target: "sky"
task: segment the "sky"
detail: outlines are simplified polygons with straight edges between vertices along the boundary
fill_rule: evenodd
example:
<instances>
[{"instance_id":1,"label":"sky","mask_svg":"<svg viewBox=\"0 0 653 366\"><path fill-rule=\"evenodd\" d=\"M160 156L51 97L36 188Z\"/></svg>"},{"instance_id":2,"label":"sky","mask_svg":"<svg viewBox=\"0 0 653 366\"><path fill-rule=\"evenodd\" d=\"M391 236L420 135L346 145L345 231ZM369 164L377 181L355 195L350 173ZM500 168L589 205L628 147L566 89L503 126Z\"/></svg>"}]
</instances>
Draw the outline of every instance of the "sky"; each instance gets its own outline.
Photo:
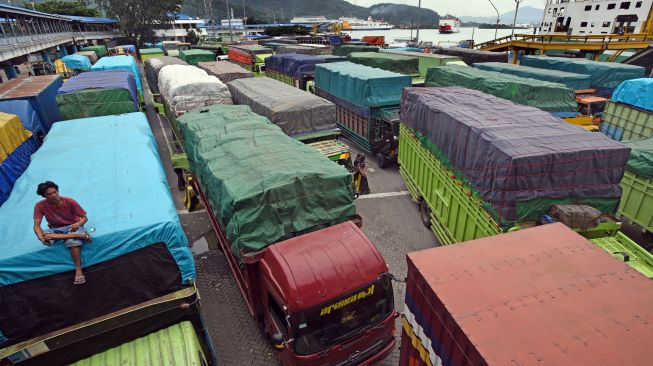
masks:
<instances>
[{"instance_id":1,"label":"sky","mask_svg":"<svg viewBox=\"0 0 653 366\"><path fill-rule=\"evenodd\" d=\"M421 0L421 6L435 11L442 15L449 13L458 16L494 16L496 13L488 0ZM367 7L379 3L394 3L418 6L418 0L345 0L354 4ZM516 4L514 0L492 0L492 1L501 14L513 10ZM523 0L519 6L532 6L536 8L544 8L546 0Z\"/></svg>"}]
</instances>

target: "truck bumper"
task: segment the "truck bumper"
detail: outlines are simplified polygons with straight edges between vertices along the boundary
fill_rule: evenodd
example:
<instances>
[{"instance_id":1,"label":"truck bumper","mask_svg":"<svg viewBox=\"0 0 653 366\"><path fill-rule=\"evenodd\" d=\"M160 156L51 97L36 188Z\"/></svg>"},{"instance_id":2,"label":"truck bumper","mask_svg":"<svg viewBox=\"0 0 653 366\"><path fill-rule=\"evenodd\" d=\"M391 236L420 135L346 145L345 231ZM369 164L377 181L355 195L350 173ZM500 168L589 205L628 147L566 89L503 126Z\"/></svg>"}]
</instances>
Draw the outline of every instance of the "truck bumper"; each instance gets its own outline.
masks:
<instances>
[{"instance_id":1,"label":"truck bumper","mask_svg":"<svg viewBox=\"0 0 653 366\"><path fill-rule=\"evenodd\" d=\"M395 337L392 337L391 341L382 349L377 353L372 356L372 357L361 362L359 365L363 366L366 365L373 365L387 357L394 349L396 342L396 341Z\"/></svg>"}]
</instances>

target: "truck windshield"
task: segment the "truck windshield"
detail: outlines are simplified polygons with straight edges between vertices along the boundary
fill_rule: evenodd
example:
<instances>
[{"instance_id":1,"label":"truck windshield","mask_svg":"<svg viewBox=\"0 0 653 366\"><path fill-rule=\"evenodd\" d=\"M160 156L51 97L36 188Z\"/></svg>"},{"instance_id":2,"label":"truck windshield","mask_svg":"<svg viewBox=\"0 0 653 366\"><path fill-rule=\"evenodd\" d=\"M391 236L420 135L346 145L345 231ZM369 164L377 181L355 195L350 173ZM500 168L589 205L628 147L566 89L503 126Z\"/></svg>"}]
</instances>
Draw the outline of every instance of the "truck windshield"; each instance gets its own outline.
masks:
<instances>
[{"instance_id":1,"label":"truck windshield","mask_svg":"<svg viewBox=\"0 0 653 366\"><path fill-rule=\"evenodd\" d=\"M311 310L299 313L294 318L293 326L295 352L299 355L313 354L327 349L333 345L352 337L360 330L377 325L388 317L394 309L394 304L391 280L386 276L382 276L371 284Z\"/></svg>"}]
</instances>

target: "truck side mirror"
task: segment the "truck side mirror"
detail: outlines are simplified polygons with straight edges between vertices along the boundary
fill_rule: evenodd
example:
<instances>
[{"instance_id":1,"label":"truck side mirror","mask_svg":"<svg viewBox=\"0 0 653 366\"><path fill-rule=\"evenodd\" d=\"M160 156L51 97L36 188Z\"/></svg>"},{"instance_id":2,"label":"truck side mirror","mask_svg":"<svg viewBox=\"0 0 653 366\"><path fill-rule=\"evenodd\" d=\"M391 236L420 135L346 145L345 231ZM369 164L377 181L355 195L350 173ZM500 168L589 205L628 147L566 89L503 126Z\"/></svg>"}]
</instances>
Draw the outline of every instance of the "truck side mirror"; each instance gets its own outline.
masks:
<instances>
[{"instance_id":1,"label":"truck side mirror","mask_svg":"<svg viewBox=\"0 0 653 366\"><path fill-rule=\"evenodd\" d=\"M272 334L271 340L272 344L276 351L280 351L284 350L285 346L284 339L283 341L283 336L281 333L277 333L273 335Z\"/></svg>"}]
</instances>

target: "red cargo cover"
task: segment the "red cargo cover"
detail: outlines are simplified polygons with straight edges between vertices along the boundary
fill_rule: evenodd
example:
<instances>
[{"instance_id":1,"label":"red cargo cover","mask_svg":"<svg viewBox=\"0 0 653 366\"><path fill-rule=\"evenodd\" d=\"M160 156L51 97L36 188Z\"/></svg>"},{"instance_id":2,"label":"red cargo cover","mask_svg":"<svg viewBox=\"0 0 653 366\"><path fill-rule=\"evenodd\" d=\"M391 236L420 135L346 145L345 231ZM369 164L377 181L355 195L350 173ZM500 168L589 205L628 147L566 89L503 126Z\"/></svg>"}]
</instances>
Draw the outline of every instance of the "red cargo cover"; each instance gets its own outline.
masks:
<instances>
[{"instance_id":1,"label":"red cargo cover","mask_svg":"<svg viewBox=\"0 0 653 366\"><path fill-rule=\"evenodd\" d=\"M407 254L408 274L405 310L409 331L430 354L420 360L410 348L402 349L401 365L421 363L424 358L434 364L440 359L444 365L541 366L584 365L652 365L651 346L653 342L653 282L563 225L558 223L475 240L464 243Z\"/></svg>"},{"instance_id":2,"label":"red cargo cover","mask_svg":"<svg viewBox=\"0 0 653 366\"><path fill-rule=\"evenodd\" d=\"M368 43L370 45L376 45L380 46L385 45L385 37L383 36L363 36L361 40Z\"/></svg>"},{"instance_id":3,"label":"red cargo cover","mask_svg":"<svg viewBox=\"0 0 653 366\"><path fill-rule=\"evenodd\" d=\"M228 57L229 59L240 63L249 65L253 64L252 56L248 53L244 51L234 48L229 48L228 53Z\"/></svg>"}]
</instances>

